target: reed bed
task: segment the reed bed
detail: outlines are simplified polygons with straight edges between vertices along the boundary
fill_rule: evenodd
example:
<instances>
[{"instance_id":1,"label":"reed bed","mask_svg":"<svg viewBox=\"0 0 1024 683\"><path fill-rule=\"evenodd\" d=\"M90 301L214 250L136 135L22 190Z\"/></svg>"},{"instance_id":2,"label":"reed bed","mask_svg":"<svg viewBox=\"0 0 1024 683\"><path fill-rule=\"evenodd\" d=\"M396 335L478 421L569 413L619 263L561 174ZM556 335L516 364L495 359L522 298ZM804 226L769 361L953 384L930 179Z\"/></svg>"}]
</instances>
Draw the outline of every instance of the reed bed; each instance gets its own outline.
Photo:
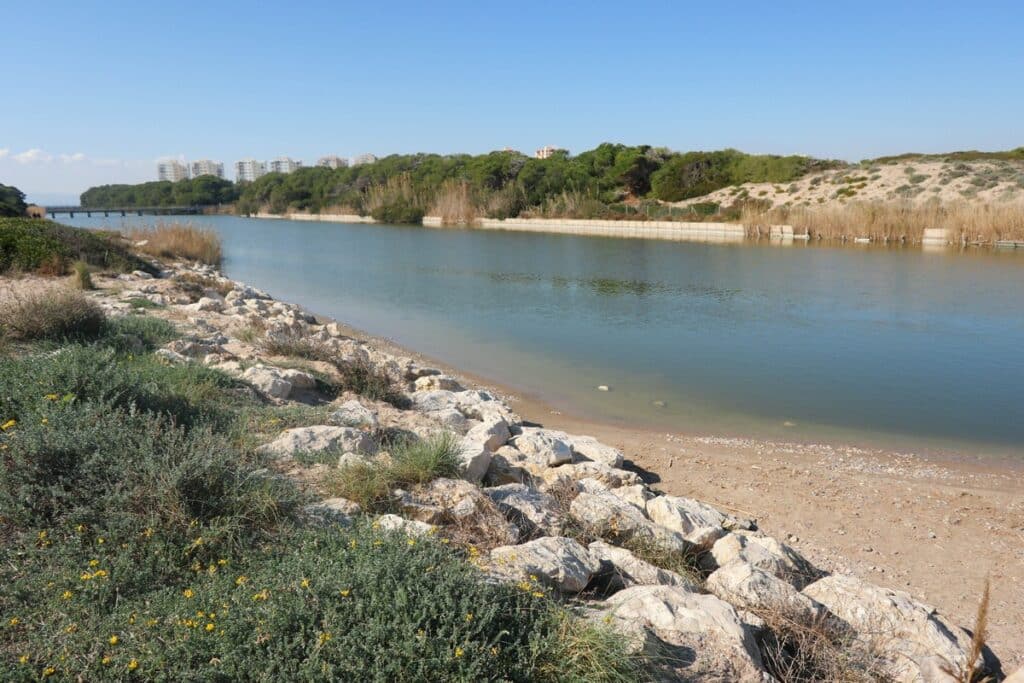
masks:
<instances>
[{"instance_id":1,"label":"reed bed","mask_svg":"<svg viewBox=\"0 0 1024 683\"><path fill-rule=\"evenodd\" d=\"M143 253L160 258L181 258L215 266L220 264L222 259L222 246L219 237L212 231L186 224L170 223L159 223L152 227L129 231L128 238L135 242L136 249Z\"/></svg>"},{"instance_id":2,"label":"reed bed","mask_svg":"<svg viewBox=\"0 0 1024 683\"><path fill-rule=\"evenodd\" d=\"M479 217L479 212L473 198L469 184L464 181L449 179L443 183L435 198L430 210L432 216L441 216L442 225L472 225Z\"/></svg>"},{"instance_id":3,"label":"reed bed","mask_svg":"<svg viewBox=\"0 0 1024 683\"><path fill-rule=\"evenodd\" d=\"M848 240L864 238L882 242L921 242L925 228L946 228L950 240L956 243L992 243L1002 240L1024 240L1024 202L978 203L963 202L914 204L910 202L850 202L818 207L781 207L765 210L754 207L745 207L740 218L751 236L766 236L770 225L788 224L793 226L794 232L809 234L812 239L831 240Z\"/></svg>"}]
</instances>

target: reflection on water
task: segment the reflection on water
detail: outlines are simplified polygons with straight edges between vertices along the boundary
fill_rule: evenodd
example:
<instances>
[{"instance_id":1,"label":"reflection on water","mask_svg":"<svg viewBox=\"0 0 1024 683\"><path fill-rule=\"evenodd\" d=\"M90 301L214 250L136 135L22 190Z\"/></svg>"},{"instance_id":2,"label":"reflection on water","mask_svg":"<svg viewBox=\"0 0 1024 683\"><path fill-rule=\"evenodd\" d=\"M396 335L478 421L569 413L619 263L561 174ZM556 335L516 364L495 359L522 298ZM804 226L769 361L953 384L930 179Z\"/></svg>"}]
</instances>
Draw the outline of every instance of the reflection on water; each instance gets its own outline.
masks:
<instances>
[{"instance_id":1,"label":"reflection on water","mask_svg":"<svg viewBox=\"0 0 1024 683\"><path fill-rule=\"evenodd\" d=\"M224 238L227 274L376 334L387 336L446 362L592 417L682 431L799 439L829 439L977 452L1024 451L1024 257L991 251L962 255L915 250L723 245L519 233L275 221L222 217L195 218L217 230ZM82 217L73 224L100 226L105 219ZM138 219L106 219L113 226Z\"/></svg>"}]
</instances>

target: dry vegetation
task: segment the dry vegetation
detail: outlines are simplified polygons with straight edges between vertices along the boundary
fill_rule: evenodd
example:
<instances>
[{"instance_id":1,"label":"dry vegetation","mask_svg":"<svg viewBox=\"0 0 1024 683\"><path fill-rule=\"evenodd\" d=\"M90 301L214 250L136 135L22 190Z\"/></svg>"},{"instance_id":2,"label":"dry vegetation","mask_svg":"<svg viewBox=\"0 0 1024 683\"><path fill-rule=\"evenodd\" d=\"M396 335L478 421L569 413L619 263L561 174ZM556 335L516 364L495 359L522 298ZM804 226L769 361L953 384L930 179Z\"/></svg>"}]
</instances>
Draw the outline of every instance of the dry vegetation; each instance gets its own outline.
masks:
<instances>
[{"instance_id":1,"label":"dry vegetation","mask_svg":"<svg viewBox=\"0 0 1024 683\"><path fill-rule=\"evenodd\" d=\"M19 341L80 339L95 336L104 328L105 317L99 305L79 292L71 289L54 289L30 293L12 294L0 305L0 336Z\"/></svg>"},{"instance_id":2,"label":"dry vegetation","mask_svg":"<svg viewBox=\"0 0 1024 683\"><path fill-rule=\"evenodd\" d=\"M214 232L189 225L170 223L161 223L149 228L129 231L128 237L135 242L136 249L145 254L160 258L180 258L211 265L220 265L222 258L222 249L220 239Z\"/></svg>"}]
</instances>

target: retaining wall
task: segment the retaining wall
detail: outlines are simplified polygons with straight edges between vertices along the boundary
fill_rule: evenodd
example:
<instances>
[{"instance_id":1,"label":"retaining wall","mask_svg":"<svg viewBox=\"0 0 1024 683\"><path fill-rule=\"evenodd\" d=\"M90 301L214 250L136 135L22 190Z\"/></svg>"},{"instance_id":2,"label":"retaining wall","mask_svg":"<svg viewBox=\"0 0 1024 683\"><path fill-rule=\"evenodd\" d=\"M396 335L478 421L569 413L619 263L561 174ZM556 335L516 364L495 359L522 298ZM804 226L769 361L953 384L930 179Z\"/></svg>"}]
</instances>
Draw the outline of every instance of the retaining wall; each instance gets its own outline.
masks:
<instances>
[{"instance_id":1,"label":"retaining wall","mask_svg":"<svg viewBox=\"0 0 1024 683\"><path fill-rule=\"evenodd\" d=\"M731 223L659 221L614 221L605 220L520 218L502 219L481 218L472 227L487 230L501 230L605 236L685 241L738 242L745 238L744 225ZM441 217L425 216L422 224L427 227L442 227Z\"/></svg>"}]
</instances>

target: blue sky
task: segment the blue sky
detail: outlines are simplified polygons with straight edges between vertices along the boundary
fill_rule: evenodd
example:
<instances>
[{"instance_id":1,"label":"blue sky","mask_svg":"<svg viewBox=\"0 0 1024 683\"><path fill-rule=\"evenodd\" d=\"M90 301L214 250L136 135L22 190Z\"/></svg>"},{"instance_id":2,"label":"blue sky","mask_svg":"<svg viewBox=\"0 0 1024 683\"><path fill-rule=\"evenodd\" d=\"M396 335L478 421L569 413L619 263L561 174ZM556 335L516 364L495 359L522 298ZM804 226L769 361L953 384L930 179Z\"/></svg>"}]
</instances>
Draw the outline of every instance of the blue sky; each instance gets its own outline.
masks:
<instances>
[{"instance_id":1,"label":"blue sky","mask_svg":"<svg viewBox=\"0 0 1024 683\"><path fill-rule=\"evenodd\" d=\"M662 145L681 150L732 147L755 152L801 153L853 160L897 152L1011 148L1024 144L1024 3L1018 2L606 2L184 2L6 2L3 8L4 35L0 43L0 182L17 185L34 197L75 196L91 184L151 180L157 157L214 158L227 163L248 156L264 159L284 154L312 162L320 155L430 151L477 153L509 146L526 152L549 143L579 152L603 141Z\"/></svg>"}]
</instances>

